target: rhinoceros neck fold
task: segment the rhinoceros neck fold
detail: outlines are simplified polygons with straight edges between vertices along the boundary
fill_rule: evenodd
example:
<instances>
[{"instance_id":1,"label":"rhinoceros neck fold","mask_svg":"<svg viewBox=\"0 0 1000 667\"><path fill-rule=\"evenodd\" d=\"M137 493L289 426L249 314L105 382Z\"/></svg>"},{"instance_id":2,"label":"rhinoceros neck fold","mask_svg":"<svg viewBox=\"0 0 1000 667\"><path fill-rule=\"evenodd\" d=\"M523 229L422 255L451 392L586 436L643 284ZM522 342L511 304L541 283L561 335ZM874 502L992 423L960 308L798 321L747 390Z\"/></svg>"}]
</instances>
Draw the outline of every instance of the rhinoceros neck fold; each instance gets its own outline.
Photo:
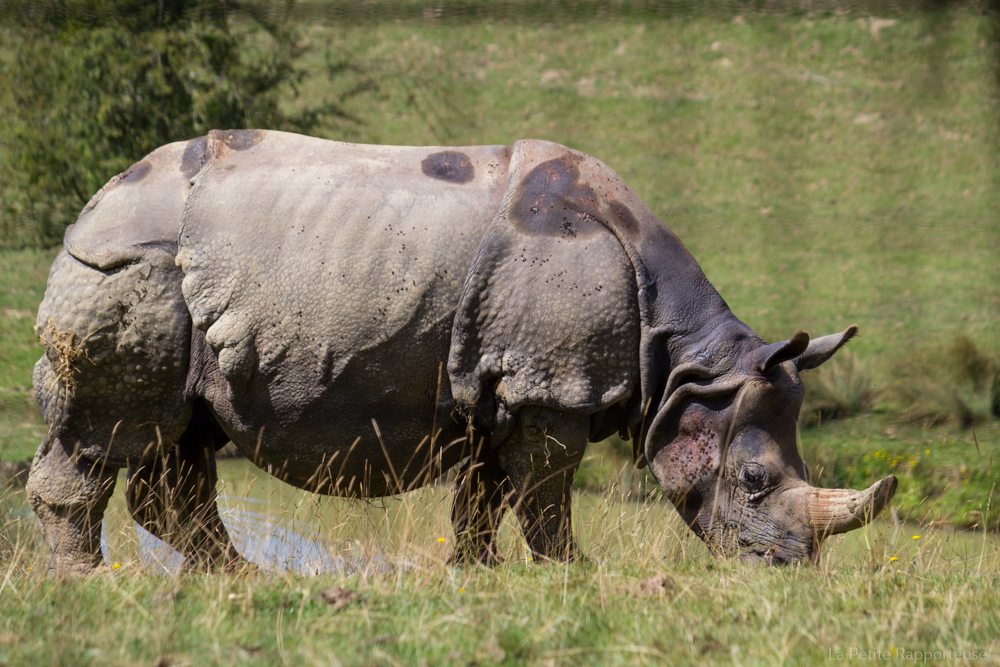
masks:
<instances>
[{"instance_id":1,"label":"rhinoceros neck fold","mask_svg":"<svg viewBox=\"0 0 1000 667\"><path fill-rule=\"evenodd\" d=\"M640 364L642 399L629 418L629 426L633 433L641 432L652 416L648 413L659 405L671 370L683 364L694 363L719 375L732 370L739 355L762 342L753 331L733 314L724 300L708 280L698 263L675 234L630 191L628 209L632 218L626 226L612 218L610 225L629 255L635 269L641 325Z\"/></svg>"}]
</instances>

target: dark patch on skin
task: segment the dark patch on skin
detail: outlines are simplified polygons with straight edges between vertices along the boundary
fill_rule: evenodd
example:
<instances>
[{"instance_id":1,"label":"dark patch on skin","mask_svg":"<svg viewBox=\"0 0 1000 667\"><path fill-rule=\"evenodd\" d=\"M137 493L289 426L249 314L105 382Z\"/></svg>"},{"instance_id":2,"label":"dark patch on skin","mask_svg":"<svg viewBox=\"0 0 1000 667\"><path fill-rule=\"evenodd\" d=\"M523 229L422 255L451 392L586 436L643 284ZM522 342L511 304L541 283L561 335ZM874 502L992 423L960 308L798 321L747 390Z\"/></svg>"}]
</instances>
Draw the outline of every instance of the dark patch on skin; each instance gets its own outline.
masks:
<instances>
[{"instance_id":1,"label":"dark patch on skin","mask_svg":"<svg viewBox=\"0 0 1000 667\"><path fill-rule=\"evenodd\" d=\"M520 232L531 235L560 236L569 239L592 236L605 228L597 218L597 198L593 190L580 182L580 172L572 156L568 155L536 165L522 181L518 197L511 207L509 215L511 221Z\"/></svg>"},{"instance_id":2,"label":"dark patch on skin","mask_svg":"<svg viewBox=\"0 0 1000 667\"><path fill-rule=\"evenodd\" d=\"M207 159L207 137L202 136L191 140L187 142L182 158L180 169L183 175L187 178L191 178L197 174L204 165Z\"/></svg>"},{"instance_id":3,"label":"dark patch on skin","mask_svg":"<svg viewBox=\"0 0 1000 667\"><path fill-rule=\"evenodd\" d=\"M428 156L421 163L422 172L427 176L436 179L460 184L470 182L475 177L475 170L468 156L463 153L455 151L443 151Z\"/></svg>"},{"instance_id":4,"label":"dark patch on skin","mask_svg":"<svg viewBox=\"0 0 1000 667\"><path fill-rule=\"evenodd\" d=\"M115 304L115 310L116 318L120 331L123 331L131 325L132 321L128 316L133 306L131 304L120 301Z\"/></svg>"},{"instance_id":5,"label":"dark patch on skin","mask_svg":"<svg viewBox=\"0 0 1000 667\"><path fill-rule=\"evenodd\" d=\"M152 165L146 161L142 161L132 165L132 166L121 175L119 183L132 184L141 181L152 169Z\"/></svg>"},{"instance_id":6,"label":"dark patch on skin","mask_svg":"<svg viewBox=\"0 0 1000 667\"><path fill-rule=\"evenodd\" d=\"M213 130L209 135L215 135L211 138L221 141L232 150L241 151L249 149L260 143L264 138L264 131L260 130Z\"/></svg>"}]
</instances>

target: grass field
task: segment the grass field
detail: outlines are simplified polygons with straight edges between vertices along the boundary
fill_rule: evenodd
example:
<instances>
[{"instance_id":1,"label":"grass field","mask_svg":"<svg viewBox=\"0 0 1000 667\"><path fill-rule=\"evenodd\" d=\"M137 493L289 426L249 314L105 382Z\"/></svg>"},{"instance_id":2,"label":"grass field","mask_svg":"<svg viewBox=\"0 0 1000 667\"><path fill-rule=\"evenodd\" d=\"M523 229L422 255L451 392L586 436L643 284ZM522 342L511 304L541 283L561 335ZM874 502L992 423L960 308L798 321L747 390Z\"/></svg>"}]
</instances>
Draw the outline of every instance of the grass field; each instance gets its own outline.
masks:
<instances>
[{"instance_id":1,"label":"grass field","mask_svg":"<svg viewBox=\"0 0 1000 667\"><path fill-rule=\"evenodd\" d=\"M80 665L373 664L579 664L583 665L684 664L814 665L841 651L974 651L988 656L972 664L995 664L1000 646L1000 598L996 593L1000 548L995 536L893 526L891 520L879 520L871 528L831 540L817 566L773 569L713 561L671 510L658 501L632 497L617 487L605 494L581 493L575 504L575 524L587 561L568 565L534 565L508 519L501 537L505 564L496 568L453 568L444 564L452 541L449 524L450 495L445 488L428 488L382 504L315 499L268 479L253 478L247 464L226 463L221 471L227 507L266 508L274 519L328 545L333 553L360 571L304 576L269 571L225 575L157 575L140 561L135 537L120 500L111 504L106 525L112 569L83 581L47 578L28 538L0 543L5 558L0 580L0 663ZM341 607L322 597L334 585L356 594Z\"/></svg>"},{"instance_id":2,"label":"grass field","mask_svg":"<svg viewBox=\"0 0 1000 667\"><path fill-rule=\"evenodd\" d=\"M888 22L866 17L690 17L682 19L451 24L428 19L335 27L318 19L302 28L313 47L301 95L314 101L352 82L325 79L322 64L343 57L359 67L352 76L376 78L379 90L345 102L360 121L331 139L390 144L507 144L526 137L551 139L593 154L612 166L684 241L735 313L768 340L782 340L802 328L821 335L858 323L862 335L850 344L856 364L836 367L850 381L837 385L835 374L807 374L811 403L856 405L848 418L803 415L800 447L814 478L824 485L862 487L891 472L901 477L892 517L831 545L819 566L774 571L712 561L656 494L637 500L620 489L646 488L611 443L595 446L582 472L577 522L587 563L535 567L508 526L506 565L493 570L447 568L447 492L439 487L378 505L323 502L319 519L298 495L270 509L306 522L329 543L386 557L397 566L385 571L314 577L266 574L155 576L141 566L117 495L109 523L119 569L79 582L45 578L20 490L9 491L0 528L0 664L697 664L814 664L854 650L987 651L986 665L1000 656L1000 559L995 534L951 529L997 527L1000 421L989 413L999 387L968 379L959 343L963 336L979 351L973 366L1000 368L1000 200L998 188L999 109L989 20L970 12L941 15L903 14ZM0 255L0 461L28 459L45 431L30 393L32 365L40 353L31 330L53 251L2 251ZM316 594L334 583L359 593L339 611ZM667 590L650 594L639 583L660 573L668 576ZM962 406L979 406L968 420Z\"/></svg>"},{"instance_id":3,"label":"grass field","mask_svg":"<svg viewBox=\"0 0 1000 667\"><path fill-rule=\"evenodd\" d=\"M0 439L0 460L18 461L30 458L46 430L31 391L33 366L42 353L33 330L37 308L43 296L49 266L55 255L54 251L18 251L0 251L0 342Z\"/></svg>"}]
</instances>

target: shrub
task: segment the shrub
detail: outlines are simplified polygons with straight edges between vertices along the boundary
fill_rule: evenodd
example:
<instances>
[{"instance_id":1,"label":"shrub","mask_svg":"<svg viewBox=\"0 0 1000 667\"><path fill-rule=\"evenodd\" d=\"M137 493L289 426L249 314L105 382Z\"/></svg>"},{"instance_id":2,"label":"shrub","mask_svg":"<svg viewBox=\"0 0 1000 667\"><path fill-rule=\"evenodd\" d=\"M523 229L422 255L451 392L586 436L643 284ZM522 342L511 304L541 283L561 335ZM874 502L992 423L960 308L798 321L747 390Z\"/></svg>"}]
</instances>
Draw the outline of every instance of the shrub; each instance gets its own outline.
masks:
<instances>
[{"instance_id":1,"label":"shrub","mask_svg":"<svg viewBox=\"0 0 1000 667\"><path fill-rule=\"evenodd\" d=\"M51 246L91 196L109 178L160 145L201 135L214 128L269 128L308 132L323 119L348 117L337 100L293 111L283 98L293 94L303 72L295 65L305 46L287 18L291 3L232 3L213 0L116 0L99 4L86 0L51 1L38 3L8 2L0 25L10 49L0 73L0 109L6 119L0 131L0 246Z\"/></svg>"},{"instance_id":2,"label":"shrub","mask_svg":"<svg viewBox=\"0 0 1000 667\"><path fill-rule=\"evenodd\" d=\"M934 423L952 421L963 427L973 426L1000 416L1000 358L984 354L968 336L960 335L948 347L930 348L917 352L895 368L892 396L905 420Z\"/></svg>"},{"instance_id":3,"label":"shrub","mask_svg":"<svg viewBox=\"0 0 1000 667\"><path fill-rule=\"evenodd\" d=\"M841 350L837 355L816 370L803 373L803 380L806 392L803 411L807 418L804 423L808 424L821 419L848 417L869 410L877 397L871 375L866 365L848 350Z\"/></svg>"}]
</instances>

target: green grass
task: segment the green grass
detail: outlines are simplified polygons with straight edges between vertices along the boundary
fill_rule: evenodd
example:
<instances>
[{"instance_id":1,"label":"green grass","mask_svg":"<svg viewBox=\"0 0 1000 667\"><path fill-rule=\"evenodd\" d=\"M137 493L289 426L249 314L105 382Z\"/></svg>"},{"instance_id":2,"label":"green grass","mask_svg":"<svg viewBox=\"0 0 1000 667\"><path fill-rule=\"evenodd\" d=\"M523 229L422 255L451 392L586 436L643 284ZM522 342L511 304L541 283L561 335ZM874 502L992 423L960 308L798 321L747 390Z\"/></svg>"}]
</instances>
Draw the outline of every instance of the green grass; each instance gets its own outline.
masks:
<instances>
[{"instance_id":1,"label":"green grass","mask_svg":"<svg viewBox=\"0 0 1000 667\"><path fill-rule=\"evenodd\" d=\"M975 565L953 573L904 568L871 574L855 571L831 575L818 569L762 571L726 564L706 573L703 563L537 567L512 564L498 570L452 570L437 562L401 576L291 578L262 575L165 579L138 572L67 582L18 574L8 584L0 644L0 660L7 664L97 665L231 665L312 664L321 665L412 664L555 665L767 664L818 665L840 650L975 651L996 656L999 608L992 577L975 574ZM663 572L677 592L644 599L631 593L642 579ZM316 595L334 584L356 591L360 600L337 612Z\"/></svg>"},{"instance_id":2,"label":"green grass","mask_svg":"<svg viewBox=\"0 0 1000 667\"><path fill-rule=\"evenodd\" d=\"M856 353L883 362L905 356L909 346L944 341L961 331L990 352L999 347L1000 267L996 183L996 97L985 44L986 19L960 14L945 32L913 14L873 36L868 23L843 18L791 19L748 18L742 24L703 19L526 26L501 24L464 27L401 24L352 27L349 31L313 25L309 37L382 72L383 97L373 106L367 97L348 103L369 122L335 138L377 143L509 143L528 136L572 145L609 163L685 242L737 314L768 339L785 339L800 328L826 334L857 321L863 336L851 344ZM303 90L324 91L322 77L315 77Z\"/></svg>"},{"instance_id":3,"label":"green grass","mask_svg":"<svg viewBox=\"0 0 1000 667\"><path fill-rule=\"evenodd\" d=\"M498 568L454 568L444 564L450 546L449 493L441 487L419 490L398 501L369 504L343 500L315 501L270 479L250 483L243 467L222 466L225 491L267 499L267 511L293 519L343 554L384 555L395 567L348 575L297 576L265 572L207 575L156 576L140 563L120 500L109 509L110 556L119 567L79 581L45 577L43 556L8 522L4 534L16 538L0 544L0 664L132 665L137 664L529 664L536 665L729 664L816 664L833 652L856 648L985 651L993 658L1000 647L1000 600L995 591L1000 555L997 539L944 531L895 529L888 518L864 531L830 540L817 566L775 569L713 561L672 511L660 504L612 490L604 494L578 494L574 519L586 561L569 565L532 564L508 519L500 547L506 563ZM357 599L338 611L318 595L333 584L357 592ZM664 574L661 592L643 591L641 581Z\"/></svg>"}]
</instances>

